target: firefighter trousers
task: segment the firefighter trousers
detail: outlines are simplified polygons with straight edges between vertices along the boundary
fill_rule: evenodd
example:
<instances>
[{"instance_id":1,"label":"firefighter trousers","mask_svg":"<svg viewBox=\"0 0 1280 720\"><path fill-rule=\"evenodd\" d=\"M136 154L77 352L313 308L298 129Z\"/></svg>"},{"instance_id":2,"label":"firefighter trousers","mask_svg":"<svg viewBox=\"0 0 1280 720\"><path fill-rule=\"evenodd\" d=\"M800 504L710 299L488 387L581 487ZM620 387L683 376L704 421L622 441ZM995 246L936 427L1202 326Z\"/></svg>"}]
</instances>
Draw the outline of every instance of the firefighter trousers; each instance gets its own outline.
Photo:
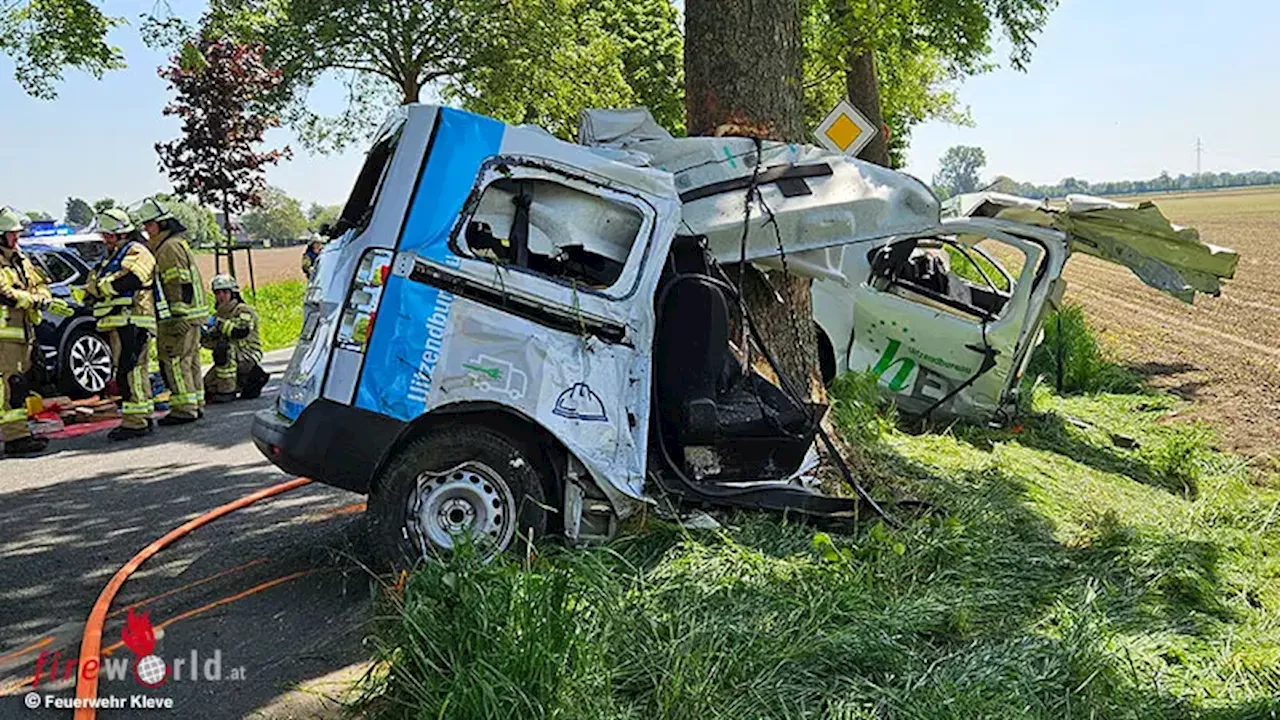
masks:
<instances>
[{"instance_id":1,"label":"firefighter trousers","mask_svg":"<svg viewBox=\"0 0 1280 720\"><path fill-rule=\"evenodd\" d=\"M157 325L157 355L165 384L170 392L170 414L175 417L194 418L204 404L204 389L200 381L200 357L199 326L195 320L180 319L163 321Z\"/></svg>"},{"instance_id":2,"label":"firefighter trousers","mask_svg":"<svg viewBox=\"0 0 1280 720\"><path fill-rule=\"evenodd\" d=\"M0 439L8 442L31 436L27 420L26 399L29 393L27 374L30 369L32 345L25 342L0 341Z\"/></svg>"},{"instance_id":3,"label":"firefighter trousers","mask_svg":"<svg viewBox=\"0 0 1280 720\"><path fill-rule=\"evenodd\" d=\"M154 410L150 378L148 371L151 336L147 330L130 325L111 330L109 337L112 355L116 370L116 380L121 395L122 427L129 429L142 429L147 427Z\"/></svg>"}]
</instances>

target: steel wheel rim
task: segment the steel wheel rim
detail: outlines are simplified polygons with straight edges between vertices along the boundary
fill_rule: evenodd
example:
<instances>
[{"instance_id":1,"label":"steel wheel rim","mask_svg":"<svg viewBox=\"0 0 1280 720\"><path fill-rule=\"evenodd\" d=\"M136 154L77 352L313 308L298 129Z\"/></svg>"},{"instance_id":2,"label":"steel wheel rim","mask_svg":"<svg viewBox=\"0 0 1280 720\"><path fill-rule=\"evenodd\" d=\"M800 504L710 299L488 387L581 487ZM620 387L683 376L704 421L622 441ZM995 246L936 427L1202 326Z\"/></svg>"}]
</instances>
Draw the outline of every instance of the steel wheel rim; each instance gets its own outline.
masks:
<instances>
[{"instance_id":1,"label":"steel wheel rim","mask_svg":"<svg viewBox=\"0 0 1280 720\"><path fill-rule=\"evenodd\" d=\"M469 462L444 472L425 471L418 475L415 488L408 501L407 525L412 539L425 558L434 552L451 553L463 537L468 537L482 559L490 559L507 548L515 533L515 501L509 486L500 474L482 463Z\"/></svg>"},{"instance_id":2,"label":"steel wheel rim","mask_svg":"<svg viewBox=\"0 0 1280 720\"><path fill-rule=\"evenodd\" d=\"M80 387L91 393L99 392L106 387L112 372L112 362L109 348L103 340L93 335L82 335L74 341L69 352L69 363L72 375Z\"/></svg>"}]
</instances>

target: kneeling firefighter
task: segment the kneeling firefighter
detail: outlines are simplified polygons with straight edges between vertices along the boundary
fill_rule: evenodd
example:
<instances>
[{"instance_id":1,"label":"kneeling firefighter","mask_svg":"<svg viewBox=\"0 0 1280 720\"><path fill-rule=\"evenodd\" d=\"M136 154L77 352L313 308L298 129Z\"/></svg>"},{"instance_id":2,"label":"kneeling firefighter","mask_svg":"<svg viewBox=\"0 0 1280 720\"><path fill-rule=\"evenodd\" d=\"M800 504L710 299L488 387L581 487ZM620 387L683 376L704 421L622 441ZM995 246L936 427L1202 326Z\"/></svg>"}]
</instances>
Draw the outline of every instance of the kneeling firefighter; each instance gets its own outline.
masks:
<instances>
[{"instance_id":1,"label":"kneeling firefighter","mask_svg":"<svg viewBox=\"0 0 1280 720\"><path fill-rule=\"evenodd\" d=\"M93 310L98 330L108 335L121 399L122 423L108 434L109 439L116 441L142 437L152 432L154 407L148 370L151 341L156 329L153 289L156 262L125 210L113 207L98 215L97 227L108 248L108 257L93 271L85 288L86 293L94 299Z\"/></svg>"},{"instance_id":2,"label":"kneeling firefighter","mask_svg":"<svg viewBox=\"0 0 1280 720\"><path fill-rule=\"evenodd\" d=\"M17 457L38 454L47 448L48 439L32 437L27 421L26 400L31 389L27 376L32 366L32 353L35 346L35 328L42 320L42 310L56 311L67 306L62 301L53 299L43 276L18 248L19 237L23 227L21 217L11 209L0 207L0 437L4 444L4 457Z\"/></svg>"},{"instance_id":3,"label":"kneeling firefighter","mask_svg":"<svg viewBox=\"0 0 1280 720\"><path fill-rule=\"evenodd\" d=\"M204 376L204 388L210 402L229 402L239 397L245 399L258 398L270 375L259 366L262 356L258 316L254 308L243 301L237 281L229 275L217 275L210 284L216 301L215 313L202 328L201 345L213 350L214 366Z\"/></svg>"}]
</instances>

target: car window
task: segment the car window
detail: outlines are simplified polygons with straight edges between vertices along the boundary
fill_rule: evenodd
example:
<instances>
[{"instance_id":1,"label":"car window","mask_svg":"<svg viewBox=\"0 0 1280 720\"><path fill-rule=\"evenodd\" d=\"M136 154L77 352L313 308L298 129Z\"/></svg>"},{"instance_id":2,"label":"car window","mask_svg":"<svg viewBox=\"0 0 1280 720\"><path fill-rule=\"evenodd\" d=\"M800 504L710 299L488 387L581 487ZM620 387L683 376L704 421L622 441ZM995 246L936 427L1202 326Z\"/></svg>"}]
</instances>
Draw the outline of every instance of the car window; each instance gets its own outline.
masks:
<instances>
[{"instance_id":1,"label":"car window","mask_svg":"<svg viewBox=\"0 0 1280 720\"><path fill-rule=\"evenodd\" d=\"M107 254L107 249L104 241L88 241L86 242L69 243L68 247L76 252L76 253L88 266L93 267L103 260Z\"/></svg>"},{"instance_id":2,"label":"car window","mask_svg":"<svg viewBox=\"0 0 1280 720\"><path fill-rule=\"evenodd\" d=\"M34 256L51 284L60 284L77 280L80 272L71 264L55 253L42 253Z\"/></svg>"},{"instance_id":3,"label":"car window","mask_svg":"<svg viewBox=\"0 0 1280 720\"><path fill-rule=\"evenodd\" d=\"M485 187L464 229L465 252L509 265L526 268L555 279L580 283L596 289L608 288L618 279L643 225L643 216L634 207L551 180L538 178L499 178Z\"/></svg>"},{"instance_id":4,"label":"car window","mask_svg":"<svg viewBox=\"0 0 1280 720\"><path fill-rule=\"evenodd\" d=\"M330 231L336 236L352 228L362 230L370 220L397 146L401 138L403 125L388 133L376 143L369 153L335 227Z\"/></svg>"}]
</instances>

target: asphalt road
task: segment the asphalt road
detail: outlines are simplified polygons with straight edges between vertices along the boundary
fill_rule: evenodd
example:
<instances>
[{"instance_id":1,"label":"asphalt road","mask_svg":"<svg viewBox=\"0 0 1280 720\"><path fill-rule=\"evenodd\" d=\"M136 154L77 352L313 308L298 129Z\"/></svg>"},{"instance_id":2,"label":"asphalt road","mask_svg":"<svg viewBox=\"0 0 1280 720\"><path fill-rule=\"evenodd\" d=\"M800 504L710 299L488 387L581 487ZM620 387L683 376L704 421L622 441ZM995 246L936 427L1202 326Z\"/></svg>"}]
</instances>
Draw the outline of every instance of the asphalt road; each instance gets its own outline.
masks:
<instances>
[{"instance_id":1,"label":"asphalt road","mask_svg":"<svg viewBox=\"0 0 1280 720\"><path fill-rule=\"evenodd\" d=\"M100 709L99 718L166 717L222 718L312 716L314 709L296 688L345 669L348 674L370 655L361 644L376 584L363 568L361 497L314 483L251 506L199 529L149 560L122 588L103 631L103 649L120 642L127 606L147 610L157 638L154 651L173 671L177 657L185 660L181 675L150 691L132 678L100 681L99 694L126 698L137 695L172 699L173 709ZM209 407L203 421L194 425L158 429L152 437L131 444L109 443L104 432L57 442L54 453L38 459L0 459L0 718L70 717L70 710L25 709L40 654L47 653L38 693L73 698L73 681L48 679L52 654L61 651L59 679L78 652L83 625L98 595L115 572L139 550L187 520L258 489L290 479L261 457L249 437L252 412L272 404L288 353L270 353L264 365L274 378L261 399ZM110 657L129 659L131 673L135 657L129 647L116 647ZM189 675L193 651L201 669L194 680Z\"/></svg>"}]
</instances>

